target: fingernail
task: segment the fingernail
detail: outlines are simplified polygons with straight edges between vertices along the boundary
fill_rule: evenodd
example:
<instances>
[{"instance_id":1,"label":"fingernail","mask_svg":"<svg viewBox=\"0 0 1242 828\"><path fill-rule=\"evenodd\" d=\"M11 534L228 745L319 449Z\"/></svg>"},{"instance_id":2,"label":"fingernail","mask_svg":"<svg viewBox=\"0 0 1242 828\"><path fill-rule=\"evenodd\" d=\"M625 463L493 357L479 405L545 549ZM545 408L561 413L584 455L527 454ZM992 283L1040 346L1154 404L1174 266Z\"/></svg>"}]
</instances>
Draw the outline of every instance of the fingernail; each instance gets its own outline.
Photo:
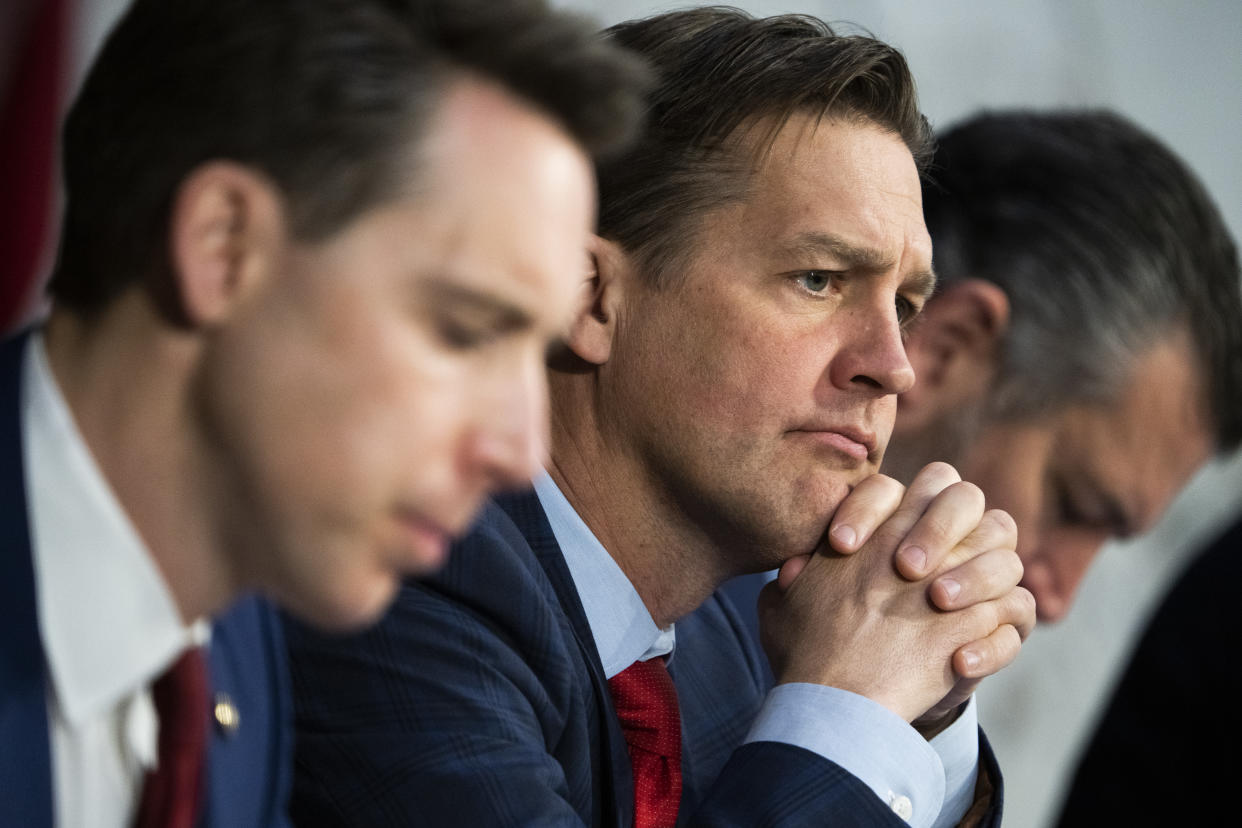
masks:
<instances>
[{"instance_id":1,"label":"fingernail","mask_svg":"<svg viewBox=\"0 0 1242 828\"><path fill-rule=\"evenodd\" d=\"M946 578L939 581L949 601L955 601L961 590L961 586L957 581Z\"/></svg>"},{"instance_id":2,"label":"fingernail","mask_svg":"<svg viewBox=\"0 0 1242 828\"><path fill-rule=\"evenodd\" d=\"M909 568L918 571L922 571L926 563L927 557L925 550L917 546L908 546L898 553Z\"/></svg>"},{"instance_id":3,"label":"fingernail","mask_svg":"<svg viewBox=\"0 0 1242 828\"><path fill-rule=\"evenodd\" d=\"M851 527L847 525L838 525L831 530L831 535L839 544L848 548L853 548L857 537L855 530Z\"/></svg>"},{"instance_id":4,"label":"fingernail","mask_svg":"<svg viewBox=\"0 0 1242 828\"><path fill-rule=\"evenodd\" d=\"M974 651L967 650L962 652L963 661L965 662L967 669L973 671L979 666L981 659L978 653Z\"/></svg>"}]
</instances>

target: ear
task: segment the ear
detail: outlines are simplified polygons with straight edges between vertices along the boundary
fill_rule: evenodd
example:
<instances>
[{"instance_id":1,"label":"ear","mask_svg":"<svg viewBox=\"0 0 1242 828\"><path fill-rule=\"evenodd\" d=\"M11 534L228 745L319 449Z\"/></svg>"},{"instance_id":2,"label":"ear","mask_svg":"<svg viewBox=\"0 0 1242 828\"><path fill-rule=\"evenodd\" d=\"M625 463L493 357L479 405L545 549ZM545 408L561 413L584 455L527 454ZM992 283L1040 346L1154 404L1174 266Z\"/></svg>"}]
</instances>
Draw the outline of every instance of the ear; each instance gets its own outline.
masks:
<instances>
[{"instance_id":1,"label":"ear","mask_svg":"<svg viewBox=\"0 0 1242 828\"><path fill-rule=\"evenodd\" d=\"M181 184L176 192L169 222L170 252L176 298L183 316L192 326L210 326L223 320L271 273L285 235L283 203L274 186L257 172L233 162L214 161L195 169Z\"/></svg>"},{"instance_id":2,"label":"ear","mask_svg":"<svg viewBox=\"0 0 1242 828\"><path fill-rule=\"evenodd\" d=\"M591 234L588 246L589 272L581 287L578 308L564 343L578 358L594 365L603 365L610 357L616 331L624 284L628 281L632 268L629 258L617 243Z\"/></svg>"},{"instance_id":3,"label":"ear","mask_svg":"<svg viewBox=\"0 0 1242 828\"><path fill-rule=\"evenodd\" d=\"M1009 322L1009 302L1003 289L991 282L975 278L950 284L929 301L920 319L913 327L906 344L908 357L917 377L914 386L899 398L898 429L917 430L936 422L948 412L976 400L989 389L996 367L996 360Z\"/></svg>"}]
</instances>

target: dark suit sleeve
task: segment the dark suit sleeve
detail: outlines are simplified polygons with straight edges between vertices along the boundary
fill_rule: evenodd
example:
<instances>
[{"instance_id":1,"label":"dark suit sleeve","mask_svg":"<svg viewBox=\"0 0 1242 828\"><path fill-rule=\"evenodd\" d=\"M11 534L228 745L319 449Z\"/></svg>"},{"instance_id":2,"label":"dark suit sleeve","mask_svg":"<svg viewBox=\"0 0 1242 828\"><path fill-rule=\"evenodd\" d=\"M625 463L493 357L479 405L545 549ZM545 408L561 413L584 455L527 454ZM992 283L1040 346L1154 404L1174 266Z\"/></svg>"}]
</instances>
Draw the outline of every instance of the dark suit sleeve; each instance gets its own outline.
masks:
<instances>
[{"instance_id":1,"label":"dark suit sleeve","mask_svg":"<svg viewBox=\"0 0 1242 828\"><path fill-rule=\"evenodd\" d=\"M886 826L909 828L858 779L828 760L802 748L770 742L756 742L743 745L735 750L704 801L689 820L690 825L717 828L749 828L753 826L830 826L837 828L860 826Z\"/></svg>"}]
</instances>

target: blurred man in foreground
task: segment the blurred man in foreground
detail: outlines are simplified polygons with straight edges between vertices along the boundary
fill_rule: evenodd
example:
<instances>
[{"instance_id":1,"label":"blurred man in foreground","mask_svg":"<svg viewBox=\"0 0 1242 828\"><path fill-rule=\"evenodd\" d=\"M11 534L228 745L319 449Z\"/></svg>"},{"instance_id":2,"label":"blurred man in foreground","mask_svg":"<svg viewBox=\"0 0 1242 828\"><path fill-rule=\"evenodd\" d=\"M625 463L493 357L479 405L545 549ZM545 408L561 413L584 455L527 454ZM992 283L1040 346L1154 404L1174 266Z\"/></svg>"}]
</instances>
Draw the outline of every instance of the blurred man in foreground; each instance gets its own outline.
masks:
<instances>
[{"instance_id":1,"label":"blurred man in foreground","mask_svg":"<svg viewBox=\"0 0 1242 828\"><path fill-rule=\"evenodd\" d=\"M929 139L905 62L895 50L868 37L840 37L812 17L753 18L731 10L699 9L616 26L610 37L653 61L661 83L649 100L649 125L634 148L601 168L601 226L576 320L550 366L553 425L551 463L532 491L504 499L458 547L444 572L406 587L376 630L344 641L291 627L300 742L294 813L302 825L907 825L999 820L999 777L994 766L977 774L980 745L970 693L978 679L1009 662L1034 619L1030 594L1020 588L1012 520L984 509L982 494L942 463L929 468L907 488L876 474L892 424L897 395L914 381L902 337L934 286L917 171ZM733 606L713 593L727 577L792 561L767 596L766 633L780 686L768 694L759 650L745 637ZM815 553L831 523L834 549Z\"/></svg>"},{"instance_id":2,"label":"blurred man in foreground","mask_svg":"<svg viewBox=\"0 0 1242 828\"><path fill-rule=\"evenodd\" d=\"M538 3L138 0L112 33L68 118L64 141L68 199L47 324L1 345L4 638L0 656L0 775L0 823L7 825L177 826L283 824L289 767L287 683L278 625L255 590L315 624L351 628L377 617L404 574L436 568L489 489L523 483L539 465L545 409L541 360L547 341L568 319L595 206L589 152L608 149L633 130L640 74L631 59ZM212 708L217 738L206 748Z\"/></svg>"}]
</instances>

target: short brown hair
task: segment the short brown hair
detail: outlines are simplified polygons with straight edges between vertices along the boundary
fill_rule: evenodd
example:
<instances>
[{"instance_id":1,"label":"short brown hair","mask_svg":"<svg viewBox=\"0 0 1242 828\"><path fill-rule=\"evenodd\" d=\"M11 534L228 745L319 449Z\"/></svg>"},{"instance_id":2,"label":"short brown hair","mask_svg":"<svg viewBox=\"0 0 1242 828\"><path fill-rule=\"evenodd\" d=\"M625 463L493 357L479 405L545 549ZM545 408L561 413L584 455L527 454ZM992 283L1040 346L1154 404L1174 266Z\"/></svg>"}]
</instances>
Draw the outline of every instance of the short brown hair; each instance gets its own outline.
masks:
<instances>
[{"instance_id":1,"label":"short brown hair","mask_svg":"<svg viewBox=\"0 0 1242 828\"><path fill-rule=\"evenodd\" d=\"M611 40L644 56L656 70L658 86L649 94L646 126L628 150L599 165L601 235L621 244L655 285L664 285L686 256L699 222L709 210L742 197L750 164L731 150L729 140L742 126L762 119L778 127L796 112L870 122L901 137L921 171L933 150L931 130L918 108L915 85L904 57L894 48L866 35L839 35L820 19L803 15L784 15L757 19L736 8L710 7L673 12L619 24L608 30Z\"/></svg>"},{"instance_id":2,"label":"short brown hair","mask_svg":"<svg viewBox=\"0 0 1242 828\"><path fill-rule=\"evenodd\" d=\"M136 0L106 42L69 114L63 139L67 203L58 264L49 289L59 305L83 311L98 309L141 278L160 280L167 271L167 228L171 199L185 177L206 161L228 158L269 175L288 200L294 235L303 240L323 239L365 210L398 194L394 164L408 162L410 142L418 139L453 79L472 75L498 84L561 124L589 153L607 153L626 141L637 125L648 75L637 59L603 40L588 22L549 8L543 0Z\"/></svg>"}]
</instances>

